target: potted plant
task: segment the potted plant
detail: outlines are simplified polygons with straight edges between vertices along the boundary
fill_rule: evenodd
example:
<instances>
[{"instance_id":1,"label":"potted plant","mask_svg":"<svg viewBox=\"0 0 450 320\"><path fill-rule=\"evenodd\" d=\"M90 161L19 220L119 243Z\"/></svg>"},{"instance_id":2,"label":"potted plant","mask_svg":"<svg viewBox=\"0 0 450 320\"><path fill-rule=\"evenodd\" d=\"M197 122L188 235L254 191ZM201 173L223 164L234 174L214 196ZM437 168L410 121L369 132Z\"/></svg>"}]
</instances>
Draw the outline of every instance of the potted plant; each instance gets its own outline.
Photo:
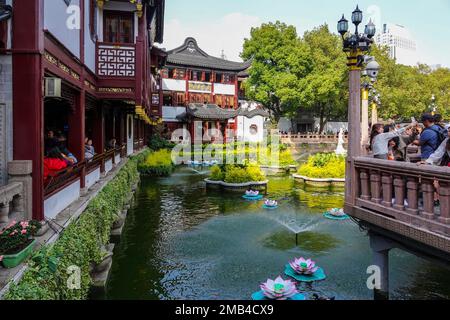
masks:
<instances>
[{"instance_id":1,"label":"potted plant","mask_svg":"<svg viewBox=\"0 0 450 320\"><path fill-rule=\"evenodd\" d=\"M12 222L0 232L0 261L5 268L13 268L21 264L32 253L36 240L32 238L40 228L41 224L37 221L33 221Z\"/></svg>"}]
</instances>

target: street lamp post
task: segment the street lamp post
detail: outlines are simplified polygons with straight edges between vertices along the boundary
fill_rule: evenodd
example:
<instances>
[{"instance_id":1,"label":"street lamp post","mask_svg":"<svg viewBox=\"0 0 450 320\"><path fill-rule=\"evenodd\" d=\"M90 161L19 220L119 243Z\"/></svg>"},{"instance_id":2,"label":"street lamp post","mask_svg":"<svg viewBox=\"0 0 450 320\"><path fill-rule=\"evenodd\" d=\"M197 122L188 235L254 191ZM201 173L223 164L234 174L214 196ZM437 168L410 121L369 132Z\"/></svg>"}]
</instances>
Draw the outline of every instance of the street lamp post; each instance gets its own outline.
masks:
<instances>
[{"instance_id":1,"label":"street lamp post","mask_svg":"<svg viewBox=\"0 0 450 320\"><path fill-rule=\"evenodd\" d=\"M344 15L338 23L337 28L342 37L343 43L343 49L347 56L347 65L349 68L349 85L350 95L348 113L349 128L348 151L346 170L346 177L347 181L346 186L346 212L351 213L356 204L357 192L358 188L357 175L354 164L354 158L358 156L362 155L361 134L361 72L364 62L364 56L369 50L376 32L376 28L372 21L367 24L363 34L359 33L358 28L363 20L363 14L358 5L352 14L352 22L355 26L355 32L352 34L349 30L349 24Z\"/></svg>"}]
</instances>

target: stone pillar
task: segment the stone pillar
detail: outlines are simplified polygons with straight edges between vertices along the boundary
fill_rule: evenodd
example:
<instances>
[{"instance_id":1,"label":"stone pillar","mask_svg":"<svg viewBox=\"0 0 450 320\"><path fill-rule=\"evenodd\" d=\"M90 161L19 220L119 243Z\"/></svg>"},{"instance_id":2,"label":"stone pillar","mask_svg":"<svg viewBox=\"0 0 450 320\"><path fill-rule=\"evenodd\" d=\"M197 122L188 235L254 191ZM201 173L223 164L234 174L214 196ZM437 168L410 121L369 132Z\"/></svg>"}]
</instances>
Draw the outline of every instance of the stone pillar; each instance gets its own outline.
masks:
<instances>
[{"instance_id":1,"label":"stone pillar","mask_svg":"<svg viewBox=\"0 0 450 320\"><path fill-rule=\"evenodd\" d=\"M376 103L372 103L372 107L371 108L372 114L371 118L372 124L373 125L378 123L378 111L377 107L378 108Z\"/></svg>"},{"instance_id":2,"label":"stone pillar","mask_svg":"<svg viewBox=\"0 0 450 320\"><path fill-rule=\"evenodd\" d=\"M24 218L29 220L33 218L33 207L32 196L33 188L32 169L33 171L32 161L25 160L21 161L17 160L8 163L8 167L9 181L11 183L17 182L22 183L23 187L23 195L21 200L23 204Z\"/></svg>"},{"instance_id":3,"label":"stone pillar","mask_svg":"<svg viewBox=\"0 0 450 320\"><path fill-rule=\"evenodd\" d=\"M439 188L439 193L441 209L441 213L439 219L439 221L446 224L450 224L450 183L442 182L441 180Z\"/></svg>"},{"instance_id":4,"label":"stone pillar","mask_svg":"<svg viewBox=\"0 0 450 320\"><path fill-rule=\"evenodd\" d=\"M389 299L389 251L396 246L393 242L385 238L371 232L369 233L370 241L370 245L372 250L373 256L373 265L379 268L379 273L375 274L376 278L375 280L378 286L374 289L374 300L385 300Z\"/></svg>"},{"instance_id":5,"label":"stone pillar","mask_svg":"<svg viewBox=\"0 0 450 320\"><path fill-rule=\"evenodd\" d=\"M369 106L369 93L368 89L364 88L363 87L362 94L361 125L361 142L362 150L363 154L367 154L367 150L366 147L369 143L369 110L368 112Z\"/></svg>"},{"instance_id":6,"label":"stone pillar","mask_svg":"<svg viewBox=\"0 0 450 320\"><path fill-rule=\"evenodd\" d=\"M358 195L358 187L357 174L354 163L354 158L359 156L362 154L361 141L361 90L360 86L361 72L360 68L351 65L350 70L349 81L350 95L348 113L349 129L348 127L349 134L348 155L346 169L346 204L352 207L356 204L356 199ZM354 57L354 62L356 65L356 57Z\"/></svg>"}]
</instances>

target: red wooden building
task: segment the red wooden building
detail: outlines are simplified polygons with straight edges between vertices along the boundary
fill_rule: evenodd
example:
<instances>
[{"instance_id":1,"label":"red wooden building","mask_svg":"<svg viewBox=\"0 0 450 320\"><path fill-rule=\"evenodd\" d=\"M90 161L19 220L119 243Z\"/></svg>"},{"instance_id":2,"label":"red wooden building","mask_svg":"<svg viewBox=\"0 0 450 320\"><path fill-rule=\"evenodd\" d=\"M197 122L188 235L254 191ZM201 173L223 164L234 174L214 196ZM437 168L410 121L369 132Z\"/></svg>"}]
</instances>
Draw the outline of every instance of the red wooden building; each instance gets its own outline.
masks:
<instances>
[{"instance_id":1,"label":"red wooden building","mask_svg":"<svg viewBox=\"0 0 450 320\"><path fill-rule=\"evenodd\" d=\"M3 36L9 38L2 41L2 55L10 55L12 59L13 160L32 160L32 217L36 219L52 218L73 202L117 162L144 146L152 126L161 121L162 107L161 82L158 71L164 63L167 54L153 46L155 42L163 42L165 0L118 0L114 1L90 0L13 0L12 5L12 17ZM67 138L67 148L78 160L77 164L44 181L45 142L49 132L58 133ZM96 155L88 161L85 157L85 138L92 139ZM117 144L108 144L115 139Z\"/></svg>"},{"instance_id":2,"label":"red wooden building","mask_svg":"<svg viewBox=\"0 0 450 320\"><path fill-rule=\"evenodd\" d=\"M224 138L226 129L237 131L237 118L239 114L239 86L238 73L250 67L250 62L235 62L211 56L201 49L194 38L187 38L183 45L167 52L167 59L166 66L161 72L163 84L163 117L166 129L170 135L174 130L183 128L189 131L193 138L195 122L199 125L200 132L206 133L210 129L216 129L221 131Z\"/></svg>"}]
</instances>

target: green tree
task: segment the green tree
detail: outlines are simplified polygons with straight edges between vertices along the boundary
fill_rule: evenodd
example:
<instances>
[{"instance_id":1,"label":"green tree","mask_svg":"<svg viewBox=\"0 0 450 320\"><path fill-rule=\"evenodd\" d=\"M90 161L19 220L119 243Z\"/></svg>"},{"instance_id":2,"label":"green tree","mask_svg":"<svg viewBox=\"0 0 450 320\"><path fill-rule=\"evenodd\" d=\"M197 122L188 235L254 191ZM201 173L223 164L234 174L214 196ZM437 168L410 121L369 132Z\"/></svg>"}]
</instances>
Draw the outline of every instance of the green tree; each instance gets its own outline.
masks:
<instances>
[{"instance_id":1,"label":"green tree","mask_svg":"<svg viewBox=\"0 0 450 320\"><path fill-rule=\"evenodd\" d=\"M283 115L295 113L300 103L300 92L302 82L305 76L311 72L312 64L312 58L308 47L298 36L295 27L280 22L263 24L256 28L252 28L250 39L245 39L242 54L242 58L247 59L253 59L252 65L249 71L250 76L245 86L248 97L257 101L265 105L271 112L277 122Z\"/></svg>"},{"instance_id":2,"label":"green tree","mask_svg":"<svg viewBox=\"0 0 450 320\"><path fill-rule=\"evenodd\" d=\"M313 112L314 115L320 119L320 126L319 131L322 133L326 124L330 119L337 118L341 118L346 116L348 91L348 80L345 54L342 50L342 41L339 36L332 34L329 30L328 25L325 24L305 33L303 38L304 42L308 45L312 60L312 71L302 79L300 87L300 102L302 107Z\"/></svg>"}]
</instances>

